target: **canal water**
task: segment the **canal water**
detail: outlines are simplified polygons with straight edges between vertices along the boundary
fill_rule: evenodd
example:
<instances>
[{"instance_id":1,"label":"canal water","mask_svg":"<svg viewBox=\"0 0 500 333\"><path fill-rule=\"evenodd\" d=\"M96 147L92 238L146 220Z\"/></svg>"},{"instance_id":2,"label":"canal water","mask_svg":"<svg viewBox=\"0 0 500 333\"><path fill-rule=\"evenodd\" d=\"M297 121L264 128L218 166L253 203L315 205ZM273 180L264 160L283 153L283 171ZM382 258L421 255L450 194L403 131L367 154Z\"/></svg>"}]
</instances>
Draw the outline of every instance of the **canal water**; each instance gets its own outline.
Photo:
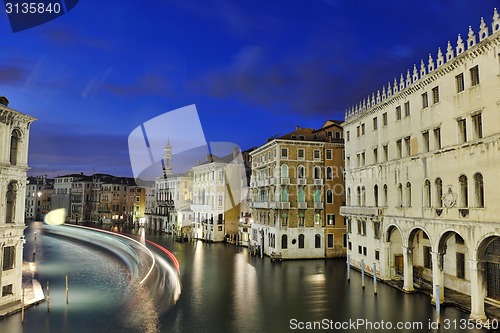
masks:
<instances>
[{"instance_id":1,"label":"canal water","mask_svg":"<svg viewBox=\"0 0 500 333\"><path fill-rule=\"evenodd\" d=\"M148 239L169 249L180 262L182 293L177 303L168 312L158 315L130 281L128 271L113 255L85 245L42 233L41 225L33 224L26 231L25 257L30 257L33 250L33 231L38 227L36 253L39 275L42 285L49 281L51 293L51 312L47 313L46 302L27 310L24 325L18 314L0 320L0 333L41 332L132 332L204 332L208 333L241 332L269 332L276 333L296 331L373 332L487 332L479 329L466 329L468 315L452 307L442 308L441 322L448 325L434 330L435 309L430 303L429 297L421 294L405 294L382 283L377 284L378 294L374 296L372 279L366 278L366 289L361 289L361 275L357 272L351 272L351 282L347 283L345 260L305 260L276 262L248 255L248 249L226 244L212 244L200 242L177 243L168 235L145 235ZM65 303L65 274L70 280L69 304ZM408 329L399 329L396 325L404 325Z\"/></svg>"}]
</instances>

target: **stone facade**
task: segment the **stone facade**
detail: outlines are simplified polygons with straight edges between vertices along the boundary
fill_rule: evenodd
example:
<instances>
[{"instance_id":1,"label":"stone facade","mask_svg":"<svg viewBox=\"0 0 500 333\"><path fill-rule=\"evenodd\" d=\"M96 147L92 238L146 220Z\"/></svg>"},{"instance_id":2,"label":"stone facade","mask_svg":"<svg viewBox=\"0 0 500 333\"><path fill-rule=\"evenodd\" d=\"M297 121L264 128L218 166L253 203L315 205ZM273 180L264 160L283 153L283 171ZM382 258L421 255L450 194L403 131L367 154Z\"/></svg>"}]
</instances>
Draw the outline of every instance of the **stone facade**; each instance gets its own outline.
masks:
<instances>
[{"instance_id":1,"label":"stone facade","mask_svg":"<svg viewBox=\"0 0 500 333\"><path fill-rule=\"evenodd\" d=\"M500 214L496 206L500 196L500 189L495 182L500 161L500 19L495 9L491 31L482 19L477 37L470 26L466 42L459 34L455 49L449 42L445 55L439 48L436 60L430 55L426 66L422 60L420 66L394 82L346 112L344 127L346 142L346 206L340 211L348 220L348 254L352 265L359 268L363 259L367 271L373 272L372 265L376 264L378 274L383 280L404 279L404 290L413 291L415 284L430 283L435 291L439 285L440 295L432 300L443 302L446 287L471 296L471 318L485 318L484 302L498 303L500 299L499 273L500 269Z\"/></svg>"},{"instance_id":2,"label":"stone facade","mask_svg":"<svg viewBox=\"0 0 500 333\"><path fill-rule=\"evenodd\" d=\"M22 291L22 269L25 220L25 201L28 164L28 148L30 125L36 119L7 107L9 101L4 97L0 97L0 141L3 145L0 145L0 306L21 301Z\"/></svg>"},{"instance_id":3,"label":"stone facade","mask_svg":"<svg viewBox=\"0 0 500 333\"><path fill-rule=\"evenodd\" d=\"M339 215L339 208L343 203L343 148L342 129L338 122L329 121L319 130L300 128L284 136L270 140L250 153L252 160L252 173L250 185L250 205L252 209L251 244L261 248L266 255L277 254L286 259L335 257L345 255L344 235L345 231L344 219Z\"/></svg>"}]
</instances>

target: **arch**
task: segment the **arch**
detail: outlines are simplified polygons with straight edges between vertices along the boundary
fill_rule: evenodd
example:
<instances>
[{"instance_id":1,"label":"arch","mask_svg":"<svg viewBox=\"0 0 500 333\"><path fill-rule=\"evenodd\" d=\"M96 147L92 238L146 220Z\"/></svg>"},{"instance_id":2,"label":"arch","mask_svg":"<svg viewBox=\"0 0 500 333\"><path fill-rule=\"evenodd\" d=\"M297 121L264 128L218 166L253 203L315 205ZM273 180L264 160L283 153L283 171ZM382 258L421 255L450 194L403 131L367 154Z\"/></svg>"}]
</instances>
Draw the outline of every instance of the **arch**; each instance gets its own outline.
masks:
<instances>
[{"instance_id":1,"label":"arch","mask_svg":"<svg viewBox=\"0 0 500 333\"><path fill-rule=\"evenodd\" d=\"M389 270L390 278L400 277L404 275L404 257L403 253L404 239L404 235L399 227L399 226L392 224L387 227L384 237L386 241L390 243L389 251L388 256L389 260L387 268Z\"/></svg>"},{"instance_id":2,"label":"arch","mask_svg":"<svg viewBox=\"0 0 500 333\"><path fill-rule=\"evenodd\" d=\"M347 188L346 195L346 205L349 206L351 205L351 192L350 188Z\"/></svg>"},{"instance_id":3,"label":"arch","mask_svg":"<svg viewBox=\"0 0 500 333\"><path fill-rule=\"evenodd\" d=\"M399 183L398 186L398 207L402 207L403 205L403 188L401 183Z\"/></svg>"},{"instance_id":4,"label":"arch","mask_svg":"<svg viewBox=\"0 0 500 333\"><path fill-rule=\"evenodd\" d=\"M333 180L333 171L332 167L328 166L326 169L326 179L329 180Z\"/></svg>"},{"instance_id":5,"label":"arch","mask_svg":"<svg viewBox=\"0 0 500 333\"><path fill-rule=\"evenodd\" d=\"M398 230L402 240L404 235L404 234L398 225L394 224L391 224L387 226L387 227L384 234L385 234L384 241L387 242L391 242L391 236L395 229Z\"/></svg>"},{"instance_id":6,"label":"arch","mask_svg":"<svg viewBox=\"0 0 500 333\"><path fill-rule=\"evenodd\" d=\"M18 189L17 182L13 181L8 184L7 188L6 197L6 218L5 222L8 223L15 223L16 216L15 215L17 197L17 193Z\"/></svg>"},{"instance_id":7,"label":"arch","mask_svg":"<svg viewBox=\"0 0 500 333\"><path fill-rule=\"evenodd\" d=\"M297 198L298 202L305 202L304 186L303 188L303 186L299 186L298 189L297 195L298 199Z\"/></svg>"},{"instance_id":8,"label":"arch","mask_svg":"<svg viewBox=\"0 0 500 333\"><path fill-rule=\"evenodd\" d=\"M437 177L435 181L435 194L436 192L435 199L435 205L438 209L439 208L443 207L442 201L443 193L442 182L441 178Z\"/></svg>"},{"instance_id":9,"label":"arch","mask_svg":"<svg viewBox=\"0 0 500 333\"><path fill-rule=\"evenodd\" d=\"M288 178L289 176L288 170L288 166L285 164L284 163L281 167L281 177L284 178Z\"/></svg>"},{"instance_id":10,"label":"arch","mask_svg":"<svg viewBox=\"0 0 500 333\"><path fill-rule=\"evenodd\" d=\"M299 234L298 237L298 248L303 249L305 244L304 240L305 238L304 234Z\"/></svg>"},{"instance_id":11,"label":"arch","mask_svg":"<svg viewBox=\"0 0 500 333\"><path fill-rule=\"evenodd\" d=\"M361 187L358 186L357 189L357 206L361 206Z\"/></svg>"},{"instance_id":12,"label":"arch","mask_svg":"<svg viewBox=\"0 0 500 333\"><path fill-rule=\"evenodd\" d=\"M306 168L302 165L299 165L297 169L297 178L304 179L302 178L306 178L305 169Z\"/></svg>"},{"instance_id":13,"label":"arch","mask_svg":"<svg viewBox=\"0 0 500 333\"><path fill-rule=\"evenodd\" d=\"M412 203L412 199L411 184L412 183L408 182L406 184L406 205L407 207L411 207Z\"/></svg>"},{"instance_id":14,"label":"arch","mask_svg":"<svg viewBox=\"0 0 500 333\"><path fill-rule=\"evenodd\" d=\"M320 234L316 234L315 237L315 248L321 248L321 238Z\"/></svg>"},{"instance_id":15,"label":"arch","mask_svg":"<svg viewBox=\"0 0 500 333\"><path fill-rule=\"evenodd\" d=\"M474 177L474 193L475 201L474 203L475 207L483 208L485 203L484 194L484 187L483 178L482 174L478 172L478 173L474 174L473 179Z\"/></svg>"},{"instance_id":16,"label":"arch","mask_svg":"<svg viewBox=\"0 0 500 333\"><path fill-rule=\"evenodd\" d=\"M18 163L19 159L19 144L21 140L21 133L18 129L14 129L11 134L10 147L10 153L9 158L10 164L15 165Z\"/></svg>"},{"instance_id":17,"label":"arch","mask_svg":"<svg viewBox=\"0 0 500 333\"><path fill-rule=\"evenodd\" d=\"M482 275L479 279L483 281L484 291L484 297L489 298L496 302L500 301L500 289L497 282L500 280L500 236L491 234L486 236L478 243L477 254L477 259L480 260Z\"/></svg>"},{"instance_id":18,"label":"arch","mask_svg":"<svg viewBox=\"0 0 500 333\"><path fill-rule=\"evenodd\" d=\"M321 177L321 167L319 166L315 166L314 169L314 179L321 179L322 175Z\"/></svg>"},{"instance_id":19,"label":"arch","mask_svg":"<svg viewBox=\"0 0 500 333\"><path fill-rule=\"evenodd\" d=\"M429 240L431 245L434 244L429 232L423 227L421 226L413 226L415 227L411 228L408 234L408 244L410 244L413 240L413 239L419 231L422 231L426 236Z\"/></svg>"},{"instance_id":20,"label":"arch","mask_svg":"<svg viewBox=\"0 0 500 333\"><path fill-rule=\"evenodd\" d=\"M431 208L431 184L429 179L426 179L424 182L423 201L423 207L429 208L430 206Z\"/></svg>"},{"instance_id":21,"label":"arch","mask_svg":"<svg viewBox=\"0 0 500 333\"><path fill-rule=\"evenodd\" d=\"M379 206L379 200L378 189L378 185L374 185L374 192L373 190L374 196L374 206L377 207Z\"/></svg>"},{"instance_id":22,"label":"arch","mask_svg":"<svg viewBox=\"0 0 500 333\"><path fill-rule=\"evenodd\" d=\"M383 189L383 204L386 208L388 205L388 189L387 184L384 184Z\"/></svg>"},{"instance_id":23,"label":"arch","mask_svg":"<svg viewBox=\"0 0 500 333\"><path fill-rule=\"evenodd\" d=\"M362 195L361 200L362 198L361 206L366 206L366 190L364 185L361 189Z\"/></svg>"},{"instance_id":24,"label":"arch","mask_svg":"<svg viewBox=\"0 0 500 333\"><path fill-rule=\"evenodd\" d=\"M467 176L466 176L462 174L459 178L459 207L468 207L469 204L468 199L468 181Z\"/></svg>"},{"instance_id":25,"label":"arch","mask_svg":"<svg viewBox=\"0 0 500 333\"><path fill-rule=\"evenodd\" d=\"M329 188L326 192L326 203L328 204L332 204L333 202L333 191L330 189Z\"/></svg>"}]
</instances>

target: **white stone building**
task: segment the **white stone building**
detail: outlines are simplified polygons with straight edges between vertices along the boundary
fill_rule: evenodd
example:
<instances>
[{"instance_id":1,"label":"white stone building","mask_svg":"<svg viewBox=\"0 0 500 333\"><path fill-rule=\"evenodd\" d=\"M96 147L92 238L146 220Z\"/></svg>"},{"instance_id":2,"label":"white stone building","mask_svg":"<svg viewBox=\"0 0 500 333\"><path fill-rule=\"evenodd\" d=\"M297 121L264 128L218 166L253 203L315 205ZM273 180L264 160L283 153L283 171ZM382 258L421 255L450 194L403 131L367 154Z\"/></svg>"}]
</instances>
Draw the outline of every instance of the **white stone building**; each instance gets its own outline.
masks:
<instances>
[{"instance_id":1,"label":"white stone building","mask_svg":"<svg viewBox=\"0 0 500 333\"><path fill-rule=\"evenodd\" d=\"M21 301L22 287L22 270L25 221L25 196L26 190L29 132L31 124L36 118L23 114L8 107L8 100L4 97L0 97L0 144L0 289L0 306Z\"/></svg>"},{"instance_id":2,"label":"white stone building","mask_svg":"<svg viewBox=\"0 0 500 333\"><path fill-rule=\"evenodd\" d=\"M444 302L446 288L471 296L471 318L485 318L485 302L498 305L500 301L500 213L496 206L500 199L500 185L496 183L500 161L500 19L495 9L491 29L482 19L478 33L469 28L468 36L464 41L459 34L456 46L449 44L445 52L438 50L437 58L429 57L427 64L423 62L401 77L346 112L344 131L346 142L346 206L340 211L348 220L349 249L350 263L359 268L363 259L368 272L376 264L378 274L383 280L402 279L404 290L414 291L416 281L419 285L427 283L435 290L440 289L439 302Z\"/></svg>"}]
</instances>

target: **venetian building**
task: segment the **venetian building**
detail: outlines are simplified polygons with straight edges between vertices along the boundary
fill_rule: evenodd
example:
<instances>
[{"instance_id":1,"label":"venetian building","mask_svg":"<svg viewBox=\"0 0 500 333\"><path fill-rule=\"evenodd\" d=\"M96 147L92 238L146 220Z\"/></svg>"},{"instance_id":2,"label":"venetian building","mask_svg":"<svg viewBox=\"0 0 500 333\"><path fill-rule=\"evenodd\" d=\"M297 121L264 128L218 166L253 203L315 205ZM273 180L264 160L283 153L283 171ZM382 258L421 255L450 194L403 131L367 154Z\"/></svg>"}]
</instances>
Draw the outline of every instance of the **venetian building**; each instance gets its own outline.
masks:
<instances>
[{"instance_id":1,"label":"venetian building","mask_svg":"<svg viewBox=\"0 0 500 333\"><path fill-rule=\"evenodd\" d=\"M445 287L471 297L471 317L485 319L485 307L500 302L500 212L496 206L500 198L500 188L497 183L500 159L500 17L495 9L491 26L481 19L478 31L469 26L468 33L428 57L347 111L344 126L346 157L346 206L340 210L347 220L348 242L348 253L351 265L360 268L362 262L370 273L375 263L378 276L385 280L400 280L405 291L411 292L417 287L427 285L440 293L432 301L443 302L446 297Z\"/></svg>"},{"instance_id":2,"label":"venetian building","mask_svg":"<svg viewBox=\"0 0 500 333\"><path fill-rule=\"evenodd\" d=\"M343 204L343 146L342 129L339 122L328 121L319 129L301 128L297 126L296 130L283 136L269 139L267 143L250 152L252 167L249 204L252 210L251 245L256 247L266 255L278 255L285 259L318 258L345 256L346 237L344 219L339 213L339 209Z\"/></svg>"},{"instance_id":3,"label":"venetian building","mask_svg":"<svg viewBox=\"0 0 500 333\"><path fill-rule=\"evenodd\" d=\"M8 107L8 100L4 97L0 97L0 139L2 143L0 147L0 285L1 289L0 306L13 303L20 302L22 291L22 272L25 219L25 198L27 178L28 145L30 125L36 119Z\"/></svg>"}]
</instances>

